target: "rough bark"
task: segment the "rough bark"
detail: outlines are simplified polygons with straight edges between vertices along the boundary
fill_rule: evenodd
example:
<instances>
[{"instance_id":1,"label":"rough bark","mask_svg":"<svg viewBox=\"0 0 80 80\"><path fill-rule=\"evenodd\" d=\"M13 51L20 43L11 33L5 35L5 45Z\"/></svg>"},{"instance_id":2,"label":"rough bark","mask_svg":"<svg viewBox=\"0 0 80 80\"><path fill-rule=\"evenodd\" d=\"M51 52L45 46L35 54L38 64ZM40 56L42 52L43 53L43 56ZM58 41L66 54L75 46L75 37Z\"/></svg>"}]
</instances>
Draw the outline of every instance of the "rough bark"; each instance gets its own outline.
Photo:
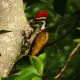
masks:
<instances>
[{"instance_id":1,"label":"rough bark","mask_svg":"<svg viewBox=\"0 0 80 80\"><path fill-rule=\"evenodd\" d=\"M26 20L23 9L23 1L21 0L0 0L0 30L7 30L12 32L3 33L5 34L0 34L0 76L7 76L10 72L14 64L16 59L19 55L21 50L21 47L23 43L24 37L22 34L22 31L25 31L27 39L30 34L32 30L32 28L31 28Z\"/></svg>"}]
</instances>

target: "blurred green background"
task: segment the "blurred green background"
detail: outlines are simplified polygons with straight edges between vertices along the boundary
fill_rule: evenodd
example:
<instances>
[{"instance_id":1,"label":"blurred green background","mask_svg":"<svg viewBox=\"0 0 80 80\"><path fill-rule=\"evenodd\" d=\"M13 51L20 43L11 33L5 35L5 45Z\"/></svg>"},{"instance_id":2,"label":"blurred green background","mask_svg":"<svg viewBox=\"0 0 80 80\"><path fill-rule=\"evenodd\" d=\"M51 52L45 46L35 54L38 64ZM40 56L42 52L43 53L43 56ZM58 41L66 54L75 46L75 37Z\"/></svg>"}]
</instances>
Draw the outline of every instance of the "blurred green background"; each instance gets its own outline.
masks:
<instances>
[{"instance_id":1,"label":"blurred green background","mask_svg":"<svg viewBox=\"0 0 80 80\"><path fill-rule=\"evenodd\" d=\"M31 20L32 18L37 12L42 11L48 11L49 13L49 15L47 21L47 29L46 27L48 34L49 32L49 40L47 45L45 46L44 51L47 55L46 64L44 71L44 79L47 80L53 80L53 77L57 75L65 63L68 57L72 50L76 45L78 43L74 42L74 39L80 38L80 30L76 29L80 27L80 0L24 0L24 7L25 15L27 16L28 20ZM71 62L70 63L62 76L61 80L80 80L80 68L79 70L80 66L80 50L78 50L74 56Z\"/></svg>"}]
</instances>

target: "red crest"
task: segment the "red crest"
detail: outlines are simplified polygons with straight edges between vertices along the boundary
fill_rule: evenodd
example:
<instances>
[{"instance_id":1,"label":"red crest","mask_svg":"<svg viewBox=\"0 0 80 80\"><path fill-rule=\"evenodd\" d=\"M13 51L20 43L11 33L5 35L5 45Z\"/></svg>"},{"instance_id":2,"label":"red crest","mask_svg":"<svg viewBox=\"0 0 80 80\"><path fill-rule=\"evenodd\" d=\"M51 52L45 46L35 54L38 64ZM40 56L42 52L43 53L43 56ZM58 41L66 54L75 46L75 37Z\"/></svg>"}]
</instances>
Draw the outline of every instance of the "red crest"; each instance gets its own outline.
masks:
<instances>
[{"instance_id":1,"label":"red crest","mask_svg":"<svg viewBox=\"0 0 80 80\"><path fill-rule=\"evenodd\" d=\"M46 19L48 16L48 11L41 11L37 13L34 17L35 18L45 17Z\"/></svg>"}]
</instances>

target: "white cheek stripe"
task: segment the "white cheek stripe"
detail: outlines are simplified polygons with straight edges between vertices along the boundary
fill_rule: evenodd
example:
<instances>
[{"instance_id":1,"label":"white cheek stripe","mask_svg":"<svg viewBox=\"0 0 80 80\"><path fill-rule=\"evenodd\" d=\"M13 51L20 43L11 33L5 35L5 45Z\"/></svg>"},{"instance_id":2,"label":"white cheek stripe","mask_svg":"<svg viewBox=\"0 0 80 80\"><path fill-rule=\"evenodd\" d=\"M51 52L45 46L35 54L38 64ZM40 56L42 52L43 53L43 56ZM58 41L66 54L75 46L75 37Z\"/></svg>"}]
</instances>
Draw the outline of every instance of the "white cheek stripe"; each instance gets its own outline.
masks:
<instances>
[{"instance_id":1,"label":"white cheek stripe","mask_svg":"<svg viewBox=\"0 0 80 80\"><path fill-rule=\"evenodd\" d=\"M38 17L40 18L35 18L38 19L46 19L46 17Z\"/></svg>"},{"instance_id":2,"label":"white cheek stripe","mask_svg":"<svg viewBox=\"0 0 80 80\"><path fill-rule=\"evenodd\" d=\"M43 21L43 26L42 24L41 30L45 30L46 29L45 25L46 27L46 21Z\"/></svg>"}]
</instances>

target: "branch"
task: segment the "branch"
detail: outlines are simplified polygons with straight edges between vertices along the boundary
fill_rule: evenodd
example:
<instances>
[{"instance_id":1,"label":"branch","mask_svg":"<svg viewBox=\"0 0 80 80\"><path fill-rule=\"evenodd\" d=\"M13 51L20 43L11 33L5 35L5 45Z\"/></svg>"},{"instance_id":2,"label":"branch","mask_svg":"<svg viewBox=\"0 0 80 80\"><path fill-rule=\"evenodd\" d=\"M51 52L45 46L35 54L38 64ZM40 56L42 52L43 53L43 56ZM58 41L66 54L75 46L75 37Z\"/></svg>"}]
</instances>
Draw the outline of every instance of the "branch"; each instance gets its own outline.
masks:
<instances>
[{"instance_id":1,"label":"branch","mask_svg":"<svg viewBox=\"0 0 80 80\"><path fill-rule=\"evenodd\" d=\"M20 54L22 45L23 45L24 37L22 34L23 30L25 33L27 38L28 38L32 30L32 29L29 25L27 20L26 19L23 9L23 4L22 0L0 0L0 33L1 31L0 38L0 76L4 77L8 76L8 75L10 72L12 68L15 63L16 60ZM3 33L4 32L6 33Z\"/></svg>"},{"instance_id":2,"label":"branch","mask_svg":"<svg viewBox=\"0 0 80 80\"><path fill-rule=\"evenodd\" d=\"M80 43L78 43L76 47L73 49L68 58L66 62L61 70L55 77L55 79L60 80L60 78L66 69L68 65L72 59L74 55L80 46Z\"/></svg>"}]
</instances>

